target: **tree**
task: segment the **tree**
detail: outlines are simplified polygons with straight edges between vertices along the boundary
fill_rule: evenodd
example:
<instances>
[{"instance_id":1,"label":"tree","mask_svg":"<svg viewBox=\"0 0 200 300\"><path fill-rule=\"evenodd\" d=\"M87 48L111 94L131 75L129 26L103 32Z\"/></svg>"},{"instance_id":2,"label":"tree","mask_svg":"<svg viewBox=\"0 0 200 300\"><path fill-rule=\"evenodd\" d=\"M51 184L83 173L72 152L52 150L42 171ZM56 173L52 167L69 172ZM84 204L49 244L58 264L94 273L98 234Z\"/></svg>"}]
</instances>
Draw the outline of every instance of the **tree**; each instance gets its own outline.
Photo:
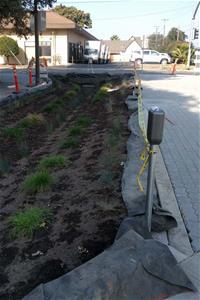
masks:
<instances>
[{"instance_id":1,"label":"tree","mask_svg":"<svg viewBox=\"0 0 200 300\"><path fill-rule=\"evenodd\" d=\"M175 27L173 27L168 33L167 37L165 38L169 41L183 41L181 42L185 41L185 37L186 37L185 33L179 29Z\"/></svg>"},{"instance_id":2,"label":"tree","mask_svg":"<svg viewBox=\"0 0 200 300\"><path fill-rule=\"evenodd\" d=\"M17 55L19 52L19 48L17 42L13 39L9 37L5 36L1 36L3 37L0 37L0 55L5 56L7 59L8 64L9 62L9 57L15 55Z\"/></svg>"},{"instance_id":3,"label":"tree","mask_svg":"<svg viewBox=\"0 0 200 300\"><path fill-rule=\"evenodd\" d=\"M117 35L112 35L110 38L110 40L120 40L119 36Z\"/></svg>"},{"instance_id":4,"label":"tree","mask_svg":"<svg viewBox=\"0 0 200 300\"><path fill-rule=\"evenodd\" d=\"M78 9L72 6L68 7L65 6L61 4L54 8L54 11L59 14L75 22L78 26L82 28L84 27L91 28L92 26L92 21L90 17L90 14Z\"/></svg>"},{"instance_id":5,"label":"tree","mask_svg":"<svg viewBox=\"0 0 200 300\"><path fill-rule=\"evenodd\" d=\"M30 16L30 13L33 13L34 9L34 3L37 3L38 7L43 8L47 6L51 7L53 2L54 3L58 0L1 0L0 3L0 32L4 30L5 30L6 27L10 22L13 26L12 31L19 35L19 36L23 35L27 35L29 31L28 24L28 20Z\"/></svg>"},{"instance_id":6,"label":"tree","mask_svg":"<svg viewBox=\"0 0 200 300\"><path fill-rule=\"evenodd\" d=\"M162 47L163 39L163 35L158 33L156 34L150 34L152 35L148 36L149 46L150 49L160 51L161 47Z\"/></svg>"},{"instance_id":7,"label":"tree","mask_svg":"<svg viewBox=\"0 0 200 300\"><path fill-rule=\"evenodd\" d=\"M182 63L186 64L187 62L188 53L189 45L188 43L182 43L178 45L171 53L172 58L178 62L176 63ZM195 57L194 56L195 51L193 47L191 50L191 58Z\"/></svg>"}]
</instances>

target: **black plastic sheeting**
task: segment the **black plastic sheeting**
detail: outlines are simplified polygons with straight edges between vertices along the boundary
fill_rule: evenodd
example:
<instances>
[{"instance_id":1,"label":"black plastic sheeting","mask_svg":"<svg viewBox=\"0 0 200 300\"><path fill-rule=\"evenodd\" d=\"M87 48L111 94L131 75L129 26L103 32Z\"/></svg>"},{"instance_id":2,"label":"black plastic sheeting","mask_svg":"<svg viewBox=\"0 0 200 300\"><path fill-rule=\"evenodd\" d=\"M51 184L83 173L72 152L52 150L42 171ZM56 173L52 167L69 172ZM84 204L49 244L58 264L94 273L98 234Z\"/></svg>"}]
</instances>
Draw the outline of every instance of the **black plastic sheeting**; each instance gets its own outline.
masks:
<instances>
[{"instance_id":1,"label":"black plastic sheeting","mask_svg":"<svg viewBox=\"0 0 200 300\"><path fill-rule=\"evenodd\" d=\"M45 284L41 284L28 295L23 298L23 300L153 300L164 299L175 294L190 290L195 290L193 285L179 266L176 260L170 251L168 247L161 243L152 239L143 239L141 235L137 234L134 230L131 229L114 242L113 246L93 259L57 279Z\"/></svg>"}]
</instances>

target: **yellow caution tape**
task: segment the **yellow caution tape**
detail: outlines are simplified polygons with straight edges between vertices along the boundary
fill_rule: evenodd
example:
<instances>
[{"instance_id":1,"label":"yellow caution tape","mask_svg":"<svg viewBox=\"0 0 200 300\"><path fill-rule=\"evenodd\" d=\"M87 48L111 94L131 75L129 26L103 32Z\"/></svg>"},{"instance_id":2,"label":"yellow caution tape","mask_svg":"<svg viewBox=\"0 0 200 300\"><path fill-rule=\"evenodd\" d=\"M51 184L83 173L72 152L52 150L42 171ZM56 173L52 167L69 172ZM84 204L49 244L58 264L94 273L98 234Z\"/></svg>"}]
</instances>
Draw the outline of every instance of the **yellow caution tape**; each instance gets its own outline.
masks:
<instances>
[{"instance_id":1,"label":"yellow caution tape","mask_svg":"<svg viewBox=\"0 0 200 300\"><path fill-rule=\"evenodd\" d=\"M144 192L144 189L142 184L140 180L140 178L144 172L147 166L151 155L153 155L155 152L154 151L149 149L149 147L145 146L144 150L143 150L141 155L140 158L141 160L141 156L145 153L145 157L143 156L144 160L143 158L144 161L141 167L137 176L136 177L137 183L139 188L141 192Z\"/></svg>"},{"instance_id":2,"label":"yellow caution tape","mask_svg":"<svg viewBox=\"0 0 200 300\"><path fill-rule=\"evenodd\" d=\"M144 139L145 145L145 146L141 154L140 155L140 160L144 161L136 177L137 183L139 188L141 192L144 192L144 189L140 179L146 168L147 168L150 157L153 153L153 152L154 151L150 150L150 146L147 138L145 121L144 114L143 106L142 101L141 84L141 80L138 75L136 71L136 68L134 68L135 89L136 88L137 88L138 96L138 115L139 127L142 133Z\"/></svg>"}]
</instances>

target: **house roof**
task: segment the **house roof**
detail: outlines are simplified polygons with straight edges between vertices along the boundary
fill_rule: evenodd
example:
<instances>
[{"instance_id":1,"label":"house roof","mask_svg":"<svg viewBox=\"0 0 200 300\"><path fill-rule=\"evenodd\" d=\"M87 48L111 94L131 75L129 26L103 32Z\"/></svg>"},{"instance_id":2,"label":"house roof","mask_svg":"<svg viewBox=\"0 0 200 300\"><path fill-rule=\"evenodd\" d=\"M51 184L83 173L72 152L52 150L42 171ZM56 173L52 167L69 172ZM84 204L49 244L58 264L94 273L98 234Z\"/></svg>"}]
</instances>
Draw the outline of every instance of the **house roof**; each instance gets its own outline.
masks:
<instances>
[{"instance_id":1,"label":"house roof","mask_svg":"<svg viewBox=\"0 0 200 300\"><path fill-rule=\"evenodd\" d=\"M128 40L104 40L103 43L107 45L109 47L110 51L110 53L116 53L125 52L128 47L134 42L132 41L136 41L139 45L140 46L141 46L141 42L140 44L141 39L139 38L132 37Z\"/></svg>"},{"instance_id":2,"label":"house roof","mask_svg":"<svg viewBox=\"0 0 200 300\"><path fill-rule=\"evenodd\" d=\"M124 52L133 41L131 40L104 40L103 43L109 47L110 53L115 53Z\"/></svg>"},{"instance_id":3,"label":"house roof","mask_svg":"<svg viewBox=\"0 0 200 300\"><path fill-rule=\"evenodd\" d=\"M141 48L142 46L142 41L141 37L136 37L132 36L128 39L133 41L134 39L138 44Z\"/></svg>"},{"instance_id":4,"label":"house roof","mask_svg":"<svg viewBox=\"0 0 200 300\"><path fill-rule=\"evenodd\" d=\"M76 27L75 31L80 34L84 35L84 37L88 40L100 40L94 36L84 29L82 28Z\"/></svg>"},{"instance_id":5,"label":"house roof","mask_svg":"<svg viewBox=\"0 0 200 300\"><path fill-rule=\"evenodd\" d=\"M46 11L46 28L49 29L66 29L75 28L77 27L76 23L71 20L66 18L67 17L62 16L55 12L51 11Z\"/></svg>"},{"instance_id":6,"label":"house roof","mask_svg":"<svg viewBox=\"0 0 200 300\"><path fill-rule=\"evenodd\" d=\"M98 40L98 39L84 29L78 27L76 23L69 19L65 17L60 15L57 13L53 11L46 11L46 29L52 29L50 30L61 29L73 29L78 33L84 36L89 40ZM9 23L6 27L6 29L12 29L13 27L12 23ZM30 20L29 18L27 25L29 28L30 26Z\"/></svg>"}]
</instances>

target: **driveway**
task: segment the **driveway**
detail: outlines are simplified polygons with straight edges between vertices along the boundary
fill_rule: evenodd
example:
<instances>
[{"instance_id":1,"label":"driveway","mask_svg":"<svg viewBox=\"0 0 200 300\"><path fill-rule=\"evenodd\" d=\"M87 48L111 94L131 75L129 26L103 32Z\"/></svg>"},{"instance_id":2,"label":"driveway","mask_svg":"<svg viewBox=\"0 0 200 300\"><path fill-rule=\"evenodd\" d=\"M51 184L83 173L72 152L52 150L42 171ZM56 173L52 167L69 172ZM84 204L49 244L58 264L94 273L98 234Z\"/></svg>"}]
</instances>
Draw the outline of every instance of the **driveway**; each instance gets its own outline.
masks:
<instances>
[{"instance_id":1,"label":"driveway","mask_svg":"<svg viewBox=\"0 0 200 300\"><path fill-rule=\"evenodd\" d=\"M161 150L172 184L183 219L191 241L192 246L194 251L200 251L200 156L199 144L200 140L199 97L200 93L199 76L193 74L187 75L178 75L174 76L161 74L143 72L141 75L143 90L142 92L144 105L148 108L153 105L157 105L165 111L166 115L164 134L164 139L161 145Z\"/></svg>"}]
</instances>

